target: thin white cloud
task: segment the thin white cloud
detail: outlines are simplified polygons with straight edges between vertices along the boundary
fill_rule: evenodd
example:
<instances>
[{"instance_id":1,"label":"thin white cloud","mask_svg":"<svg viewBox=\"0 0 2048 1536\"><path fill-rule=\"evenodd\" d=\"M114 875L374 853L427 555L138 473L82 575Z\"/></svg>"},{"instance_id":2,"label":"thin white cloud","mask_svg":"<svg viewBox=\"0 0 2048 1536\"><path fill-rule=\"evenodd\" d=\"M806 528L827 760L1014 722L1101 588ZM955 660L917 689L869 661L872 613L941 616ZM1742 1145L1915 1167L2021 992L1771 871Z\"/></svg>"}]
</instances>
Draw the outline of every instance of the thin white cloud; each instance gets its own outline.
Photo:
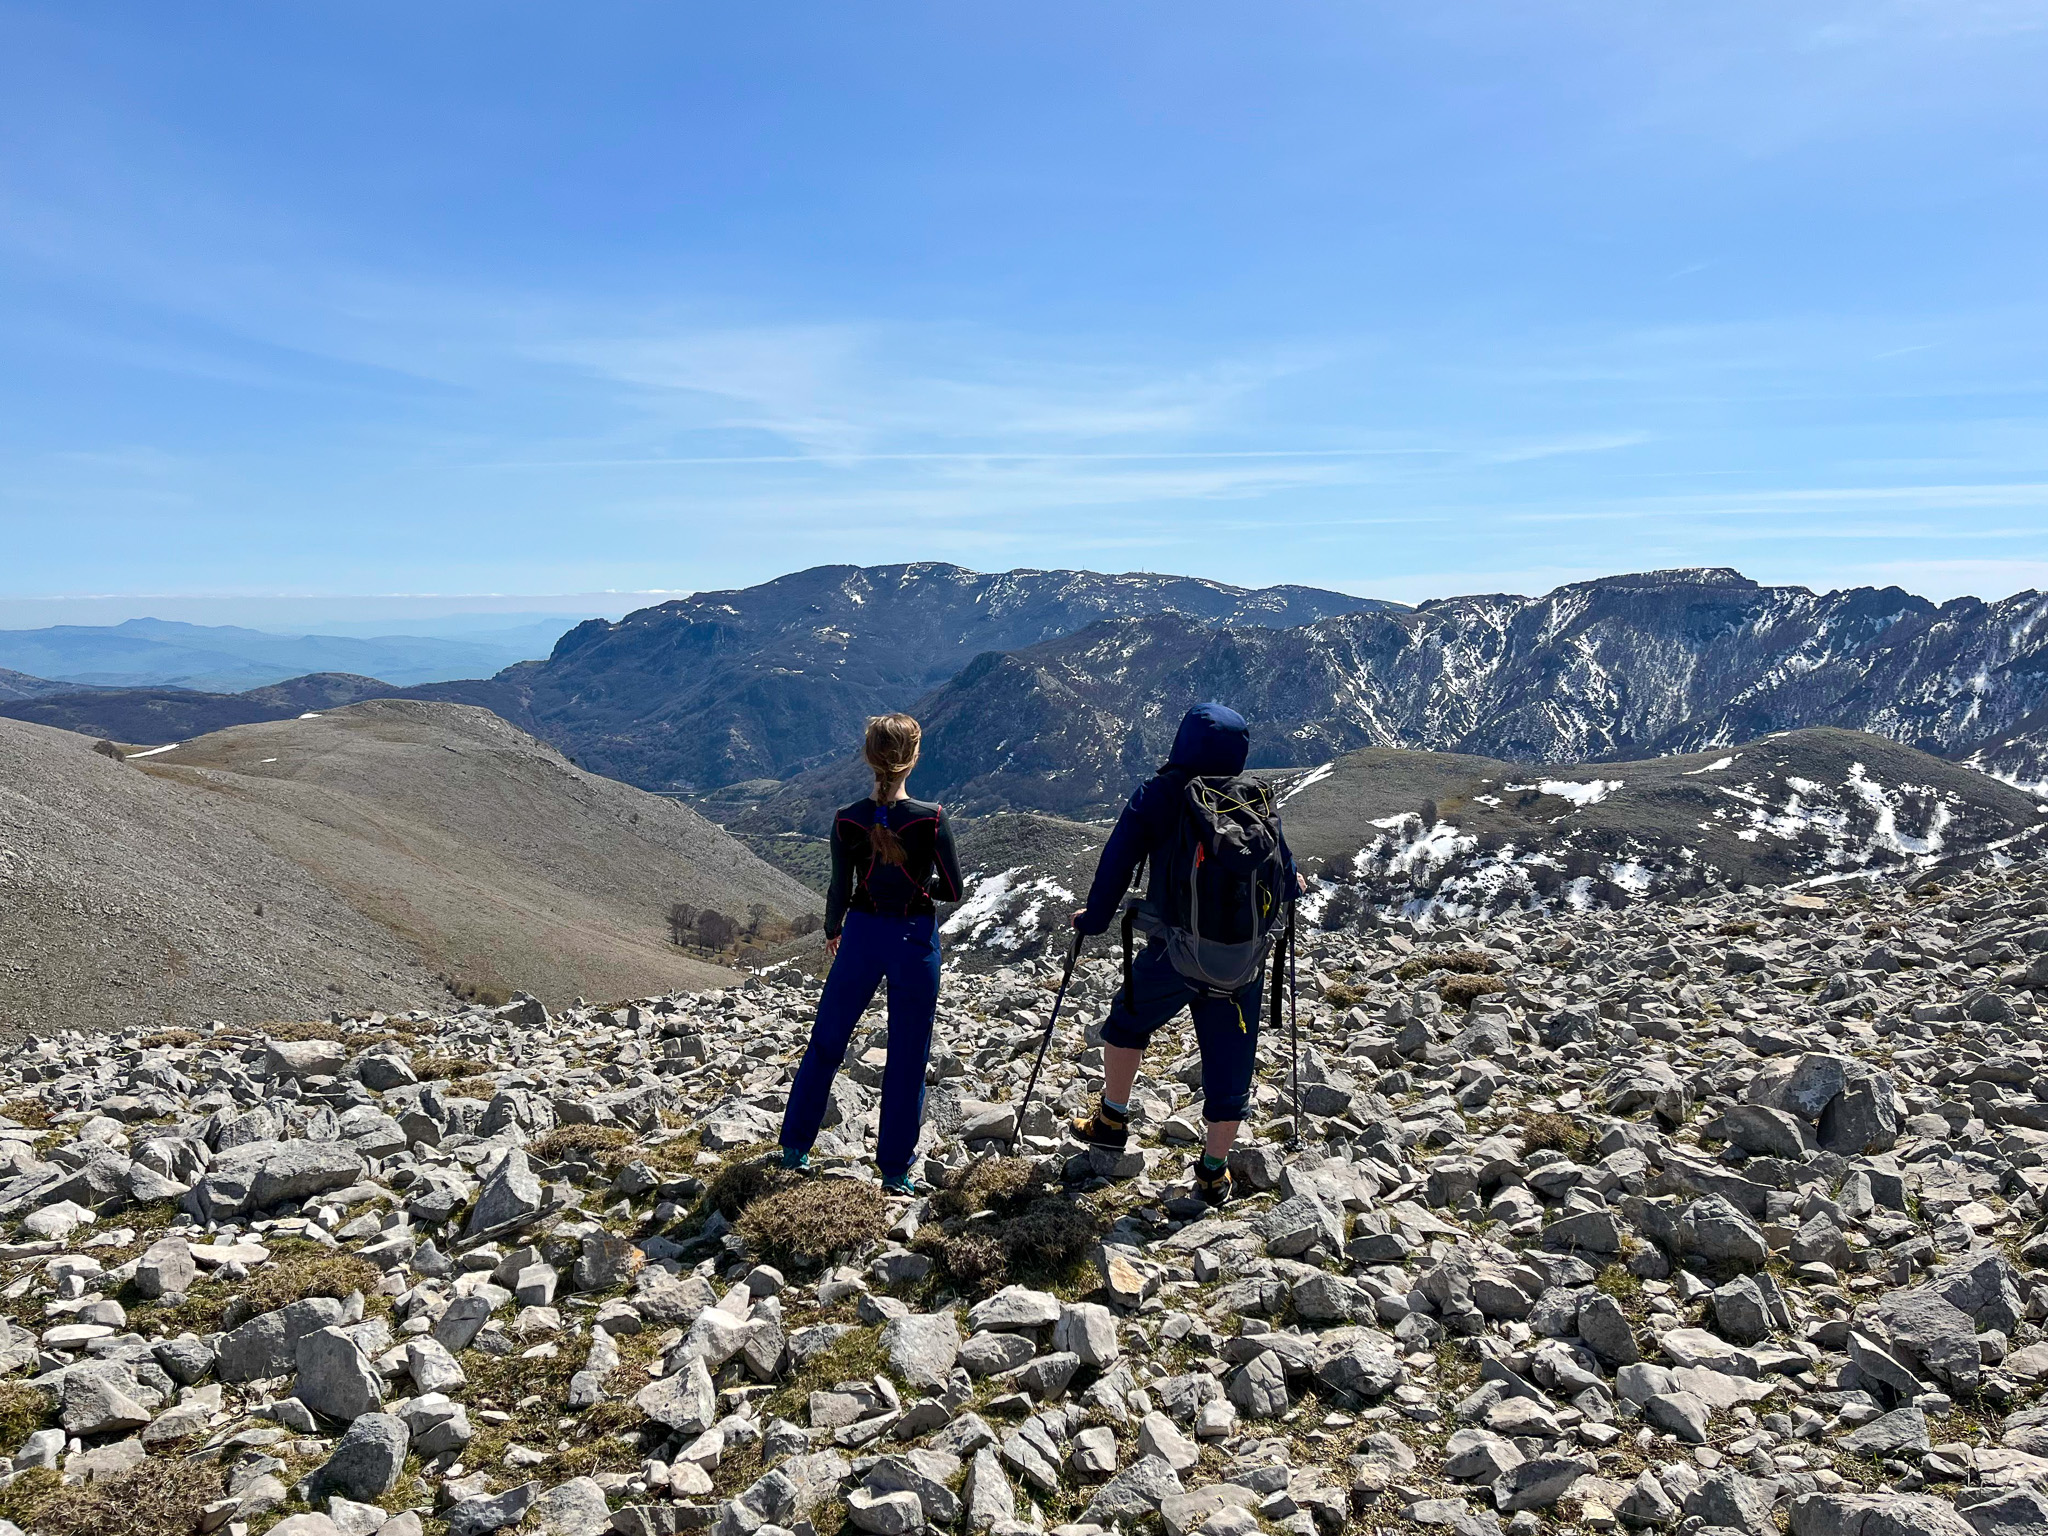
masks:
<instances>
[{"instance_id":1,"label":"thin white cloud","mask_svg":"<svg viewBox=\"0 0 2048 1536\"><path fill-rule=\"evenodd\" d=\"M918 327L832 326L737 328L552 341L532 348L532 355L632 389L640 406L693 430L760 431L790 442L811 457L852 463L922 444L971 438L993 445L1054 438L1078 445L1112 439L1180 437L1229 425L1236 406L1306 364L1298 359L1226 360L1205 367L1174 369L1098 363L1073 348L1057 361L1032 361L1014 338L945 336ZM925 359L936 352L951 356L951 368L936 371Z\"/></svg>"},{"instance_id":2,"label":"thin white cloud","mask_svg":"<svg viewBox=\"0 0 2048 1536\"><path fill-rule=\"evenodd\" d=\"M1506 464L1535 461L1542 459L1609 452L1636 446L1652 440L1652 435L1645 431L1577 434L1548 440L1534 440L1509 444L1481 452L1478 456L1483 462Z\"/></svg>"}]
</instances>

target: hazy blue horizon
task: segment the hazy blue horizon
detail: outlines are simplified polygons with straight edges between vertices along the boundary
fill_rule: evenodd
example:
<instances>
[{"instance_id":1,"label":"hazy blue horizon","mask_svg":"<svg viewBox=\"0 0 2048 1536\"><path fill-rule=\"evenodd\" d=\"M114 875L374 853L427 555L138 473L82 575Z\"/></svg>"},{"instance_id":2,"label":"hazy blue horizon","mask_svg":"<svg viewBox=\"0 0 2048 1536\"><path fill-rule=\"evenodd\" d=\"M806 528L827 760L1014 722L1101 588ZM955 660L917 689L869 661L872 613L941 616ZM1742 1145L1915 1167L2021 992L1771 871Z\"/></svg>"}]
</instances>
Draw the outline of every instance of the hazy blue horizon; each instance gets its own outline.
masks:
<instances>
[{"instance_id":1,"label":"hazy blue horizon","mask_svg":"<svg viewBox=\"0 0 2048 1536\"><path fill-rule=\"evenodd\" d=\"M2032 0L657 10L0 4L0 613L413 615L742 586L821 562L1145 569L1414 601L1688 564L1820 588L1894 584L1935 599L2048 587L2048 17Z\"/></svg>"}]
</instances>

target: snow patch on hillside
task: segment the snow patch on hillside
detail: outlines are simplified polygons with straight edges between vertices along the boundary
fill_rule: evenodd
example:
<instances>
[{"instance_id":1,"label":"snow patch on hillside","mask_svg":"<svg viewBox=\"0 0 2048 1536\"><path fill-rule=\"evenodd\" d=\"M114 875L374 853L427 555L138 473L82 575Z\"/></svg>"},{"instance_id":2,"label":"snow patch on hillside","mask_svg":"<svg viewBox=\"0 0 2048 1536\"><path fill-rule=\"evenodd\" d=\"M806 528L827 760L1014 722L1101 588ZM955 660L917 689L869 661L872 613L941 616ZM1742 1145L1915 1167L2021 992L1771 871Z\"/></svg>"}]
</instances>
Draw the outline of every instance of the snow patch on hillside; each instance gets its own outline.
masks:
<instances>
[{"instance_id":1,"label":"snow patch on hillside","mask_svg":"<svg viewBox=\"0 0 2048 1536\"><path fill-rule=\"evenodd\" d=\"M1312 769L1285 787L1280 796L1278 803L1283 806L1297 794L1329 777L1334 770L1335 763L1334 760L1323 763Z\"/></svg>"},{"instance_id":2,"label":"snow patch on hillside","mask_svg":"<svg viewBox=\"0 0 2048 1536\"><path fill-rule=\"evenodd\" d=\"M1071 909L1077 900L1073 892L1049 876L1032 876L1028 865L1018 865L992 874L968 876L966 896L940 929L944 936L975 947L1014 953L1040 940L1047 901L1064 903L1050 914L1055 919Z\"/></svg>"},{"instance_id":3,"label":"snow patch on hillside","mask_svg":"<svg viewBox=\"0 0 2048 1536\"><path fill-rule=\"evenodd\" d=\"M1548 779L1532 784L1508 784L1503 787L1509 792L1523 792L1531 790L1546 795L1564 799L1579 809L1600 803L1623 786L1623 781L1595 779L1583 782Z\"/></svg>"}]
</instances>

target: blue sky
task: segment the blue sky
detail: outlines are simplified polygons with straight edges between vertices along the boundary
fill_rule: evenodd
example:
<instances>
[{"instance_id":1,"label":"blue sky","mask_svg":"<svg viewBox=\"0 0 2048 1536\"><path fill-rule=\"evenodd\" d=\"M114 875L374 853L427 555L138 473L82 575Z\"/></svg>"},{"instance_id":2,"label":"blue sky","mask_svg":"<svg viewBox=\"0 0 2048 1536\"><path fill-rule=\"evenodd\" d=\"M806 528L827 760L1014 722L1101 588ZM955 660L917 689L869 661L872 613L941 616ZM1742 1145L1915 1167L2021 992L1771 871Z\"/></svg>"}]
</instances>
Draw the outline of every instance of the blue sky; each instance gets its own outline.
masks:
<instances>
[{"instance_id":1,"label":"blue sky","mask_svg":"<svg viewBox=\"0 0 2048 1536\"><path fill-rule=\"evenodd\" d=\"M208 595L208 618L353 612L347 594L580 594L734 586L821 561L1148 568L1416 599L1687 563L1824 587L1890 580L1939 598L2048 583L2048 12L2036 0L1392 5L669 6L0 4L0 622L102 621Z\"/></svg>"}]
</instances>

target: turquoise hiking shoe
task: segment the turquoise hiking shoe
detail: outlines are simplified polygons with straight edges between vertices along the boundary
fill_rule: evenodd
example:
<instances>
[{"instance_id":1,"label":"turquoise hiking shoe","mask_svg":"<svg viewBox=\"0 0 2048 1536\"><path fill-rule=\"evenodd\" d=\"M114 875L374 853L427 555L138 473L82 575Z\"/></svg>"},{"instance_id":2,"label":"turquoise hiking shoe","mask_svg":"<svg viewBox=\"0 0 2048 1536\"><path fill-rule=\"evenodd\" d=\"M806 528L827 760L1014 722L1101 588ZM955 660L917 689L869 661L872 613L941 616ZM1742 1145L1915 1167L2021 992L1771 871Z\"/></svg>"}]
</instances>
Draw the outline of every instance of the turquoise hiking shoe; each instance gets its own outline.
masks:
<instances>
[{"instance_id":1,"label":"turquoise hiking shoe","mask_svg":"<svg viewBox=\"0 0 2048 1536\"><path fill-rule=\"evenodd\" d=\"M807 1150L784 1147L781 1152L780 1166L783 1170L803 1174L810 1173L810 1160Z\"/></svg>"}]
</instances>

